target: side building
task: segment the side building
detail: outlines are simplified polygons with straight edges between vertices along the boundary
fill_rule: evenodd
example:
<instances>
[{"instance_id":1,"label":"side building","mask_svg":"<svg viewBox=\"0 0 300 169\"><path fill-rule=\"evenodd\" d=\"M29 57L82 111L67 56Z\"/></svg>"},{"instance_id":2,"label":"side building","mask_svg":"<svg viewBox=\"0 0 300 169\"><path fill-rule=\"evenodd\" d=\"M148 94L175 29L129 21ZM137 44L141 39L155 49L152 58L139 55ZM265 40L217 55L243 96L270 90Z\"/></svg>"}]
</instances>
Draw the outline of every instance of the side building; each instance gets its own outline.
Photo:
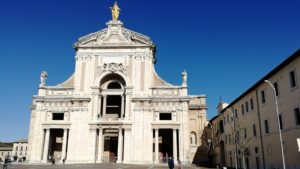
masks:
<instances>
[{"instance_id":1,"label":"side building","mask_svg":"<svg viewBox=\"0 0 300 169\"><path fill-rule=\"evenodd\" d=\"M255 84L230 104L220 103L218 107L218 115L209 121L212 125L212 134L214 157L214 163L224 166L234 167L236 166L240 167L244 166L248 169L252 168L261 169L283 168L279 132L279 126L281 130L283 141L283 151L287 168L295 169L300 167L299 159L300 159L299 143L296 142L300 137L300 75L300 50L298 50ZM276 111L275 96L278 101L279 116L278 117ZM264 81L269 80L274 87L274 91L270 85Z\"/></svg>"},{"instance_id":2,"label":"side building","mask_svg":"<svg viewBox=\"0 0 300 169\"><path fill-rule=\"evenodd\" d=\"M0 145L0 164L2 161L3 163L6 158L7 158L11 159L12 151L13 147L8 145Z\"/></svg>"},{"instance_id":3,"label":"side building","mask_svg":"<svg viewBox=\"0 0 300 169\"><path fill-rule=\"evenodd\" d=\"M23 139L19 140L13 143L12 155L13 161L15 161L22 162L26 160L27 153L28 147L28 141Z\"/></svg>"}]
</instances>

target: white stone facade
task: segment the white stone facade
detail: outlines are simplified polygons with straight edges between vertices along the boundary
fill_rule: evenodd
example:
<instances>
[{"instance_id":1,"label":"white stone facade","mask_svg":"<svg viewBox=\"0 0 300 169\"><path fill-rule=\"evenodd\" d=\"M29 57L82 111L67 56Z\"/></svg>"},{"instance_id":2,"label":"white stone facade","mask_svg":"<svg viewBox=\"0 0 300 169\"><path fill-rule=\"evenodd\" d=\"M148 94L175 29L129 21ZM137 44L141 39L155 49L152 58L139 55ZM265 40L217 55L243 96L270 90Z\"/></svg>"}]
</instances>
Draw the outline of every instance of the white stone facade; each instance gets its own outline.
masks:
<instances>
[{"instance_id":1,"label":"white stone facade","mask_svg":"<svg viewBox=\"0 0 300 169\"><path fill-rule=\"evenodd\" d=\"M190 163L193 159L195 152L195 148L201 144L199 140L206 121L206 104L204 95L196 96L188 96L187 73L182 72L182 85L175 86L165 82L156 74L154 66L156 60L155 53L155 46L149 37L140 34L124 28L122 21L109 21L106 28L97 32L89 34L81 38L74 46L76 53L76 64L74 74L65 82L56 86L47 86L45 82L48 75L44 71L41 76L41 83L38 91L38 95L34 96L31 112L31 116L29 136L29 150L27 158L30 163L49 162L49 158L54 159L58 162L75 163L99 163L110 162L144 164L156 164L164 162L166 157L174 157L174 161L180 160L185 163Z\"/></svg>"},{"instance_id":2,"label":"white stone facade","mask_svg":"<svg viewBox=\"0 0 300 169\"><path fill-rule=\"evenodd\" d=\"M11 147L3 146L5 147L0 147L0 161L1 163L4 162L5 158L11 158L12 152L12 147Z\"/></svg>"},{"instance_id":3,"label":"white stone facade","mask_svg":"<svg viewBox=\"0 0 300 169\"><path fill-rule=\"evenodd\" d=\"M25 160L26 160L27 152L28 148L28 144L27 141L22 141L23 140L13 143L12 156L12 160L21 162Z\"/></svg>"}]
</instances>

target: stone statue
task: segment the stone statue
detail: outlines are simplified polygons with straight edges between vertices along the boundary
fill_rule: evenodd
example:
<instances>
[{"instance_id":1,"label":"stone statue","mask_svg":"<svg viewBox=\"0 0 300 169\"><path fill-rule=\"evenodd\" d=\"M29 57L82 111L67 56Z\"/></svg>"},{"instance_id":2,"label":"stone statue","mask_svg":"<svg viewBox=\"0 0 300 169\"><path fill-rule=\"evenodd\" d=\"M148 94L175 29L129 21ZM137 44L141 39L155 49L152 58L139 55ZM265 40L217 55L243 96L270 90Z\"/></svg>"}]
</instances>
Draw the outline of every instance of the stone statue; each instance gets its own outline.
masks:
<instances>
[{"instance_id":1,"label":"stone statue","mask_svg":"<svg viewBox=\"0 0 300 169\"><path fill-rule=\"evenodd\" d=\"M182 86L186 86L187 84L187 73L185 69L182 73Z\"/></svg>"},{"instance_id":2,"label":"stone statue","mask_svg":"<svg viewBox=\"0 0 300 169\"><path fill-rule=\"evenodd\" d=\"M41 87L45 86L47 77L48 77L48 75L46 71L42 71L40 77L40 82L41 80L40 87Z\"/></svg>"},{"instance_id":3,"label":"stone statue","mask_svg":"<svg viewBox=\"0 0 300 169\"><path fill-rule=\"evenodd\" d=\"M117 2L115 2L113 7L110 7L112 13L112 17L113 21L117 21L121 10L117 4Z\"/></svg>"}]
</instances>

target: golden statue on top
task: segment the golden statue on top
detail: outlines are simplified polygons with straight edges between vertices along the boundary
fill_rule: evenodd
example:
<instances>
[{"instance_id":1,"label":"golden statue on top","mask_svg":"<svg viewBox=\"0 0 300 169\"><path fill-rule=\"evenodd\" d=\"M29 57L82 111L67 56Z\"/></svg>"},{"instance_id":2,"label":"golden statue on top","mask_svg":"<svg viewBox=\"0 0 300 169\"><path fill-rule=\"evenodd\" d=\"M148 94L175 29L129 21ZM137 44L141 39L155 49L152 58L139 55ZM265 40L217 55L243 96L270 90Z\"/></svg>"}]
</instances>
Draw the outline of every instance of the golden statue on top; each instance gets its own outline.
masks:
<instances>
[{"instance_id":1,"label":"golden statue on top","mask_svg":"<svg viewBox=\"0 0 300 169\"><path fill-rule=\"evenodd\" d=\"M113 21L117 21L121 10L118 5L117 2L115 2L113 7L110 7L112 13L112 17Z\"/></svg>"}]
</instances>

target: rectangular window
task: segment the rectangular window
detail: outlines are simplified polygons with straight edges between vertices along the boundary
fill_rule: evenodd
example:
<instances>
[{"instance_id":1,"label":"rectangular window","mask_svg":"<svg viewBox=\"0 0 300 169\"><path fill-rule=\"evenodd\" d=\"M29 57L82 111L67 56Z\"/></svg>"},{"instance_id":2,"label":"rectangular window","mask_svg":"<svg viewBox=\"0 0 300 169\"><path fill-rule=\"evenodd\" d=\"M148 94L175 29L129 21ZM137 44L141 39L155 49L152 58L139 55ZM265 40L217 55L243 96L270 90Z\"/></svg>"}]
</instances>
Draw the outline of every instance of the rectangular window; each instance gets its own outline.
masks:
<instances>
[{"instance_id":1,"label":"rectangular window","mask_svg":"<svg viewBox=\"0 0 300 169\"><path fill-rule=\"evenodd\" d=\"M295 108L294 110L295 114L296 125L300 125L300 112L299 108Z\"/></svg>"},{"instance_id":2,"label":"rectangular window","mask_svg":"<svg viewBox=\"0 0 300 169\"><path fill-rule=\"evenodd\" d=\"M256 127L254 123L253 126L253 136L256 136L257 135L256 131Z\"/></svg>"},{"instance_id":3,"label":"rectangular window","mask_svg":"<svg viewBox=\"0 0 300 169\"><path fill-rule=\"evenodd\" d=\"M278 82L274 82L273 85L275 89L275 92L276 96L279 96L279 93Z\"/></svg>"},{"instance_id":4,"label":"rectangular window","mask_svg":"<svg viewBox=\"0 0 300 169\"><path fill-rule=\"evenodd\" d=\"M238 112L236 108L235 110L235 117L237 120L238 116Z\"/></svg>"},{"instance_id":5,"label":"rectangular window","mask_svg":"<svg viewBox=\"0 0 300 169\"><path fill-rule=\"evenodd\" d=\"M255 147L255 153L259 153L258 148L259 147Z\"/></svg>"},{"instance_id":6,"label":"rectangular window","mask_svg":"<svg viewBox=\"0 0 300 169\"><path fill-rule=\"evenodd\" d=\"M262 92L261 90L261 100L262 104L266 103L265 93L264 89Z\"/></svg>"},{"instance_id":7,"label":"rectangular window","mask_svg":"<svg viewBox=\"0 0 300 169\"><path fill-rule=\"evenodd\" d=\"M246 112L249 112L249 108L248 101L246 101L245 105L246 103Z\"/></svg>"},{"instance_id":8,"label":"rectangular window","mask_svg":"<svg viewBox=\"0 0 300 169\"><path fill-rule=\"evenodd\" d=\"M259 157L256 157L256 169L260 169L260 164Z\"/></svg>"},{"instance_id":9,"label":"rectangular window","mask_svg":"<svg viewBox=\"0 0 300 169\"><path fill-rule=\"evenodd\" d=\"M292 88L296 87L296 82L295 71L291 71L289 74L290 83L290 87Z\"/></svg>"},{"instance_id":10,"label":"rectangular window","mask_svg":"<svg viewBox=\"0 0 300 169\"><path fill-rule=\"evenodd\" d=\"M159 120L172 120L172 114L170 113L160 113Z\"/></svg>"},{"instance_id":11,"label":"rectangular window","mask_svg":"<svg viewBox=\"0 0 300 169\"><path fill-rule=\"evenodd\" d=\"M254 105L252 97L250 100L250 109L253 110L254 109Z\"/></svg>"},{"instance_id":12,"label":"rectangular window","mask_svg":"<svg viewBox=\"0 0 300 169\"><path fill-rule=\"evenodd\" d=\"M242 114L244 114L244 105L242 103L241 107L242 111Z\"/></svg>"},{"instance_id":13,"label":"rectangular window","mask_svg":"<svg viewBox=\"0 0 300 169\"><path fill-rule=\"evenodd\" d=\"M264 121L265 127L265 133L268 134L269 132L269 128L268 121L266 120Z\"/></svg>"},{"instance_id":14,"label":"rectangular window","mask_svg":"<svg viewBox=\"0 0 300 169\"><path fill-rule=\"evenodd\" d=\"M52 120L64 120L64 113L53 113L52 118Z\"/></svg>"},{"instance_id":15,"label":"rectangular window","mask_svg":"<svg viewBox=\"0 0 300 169\"><path fill-rule=\"evenodd\" d=\"M238 132L237 130L236 133L235 142L239 142L240 134L239 130Z\"/></svg>"},{"instance_id":16,"label":"rectangular window","mask_svg":"<svg viewBox=\"0 0 300 169\"><path fill-rule=\"evenodd\" d=\"M282 131L283 127L282 118L282 114L279 114L279 118L280 128Z\"/></svg>"},{"instance_id":17,"label":"rectangular window","mask_svg":"<svg viewBox=\"0 0 300 169\"><path fill-rule=\"evenodd\" d=\"M227 123L229 123L229 114L227 114Z\"/></svg>"},{"instance_id":18,"label":"rectangular window","mask_svg":"<svg viewBox=\"0 0 300 169\"><path fill-rule=\"evenodd\" d=\"M247 138L247 131L245 127L244 130L244 138Z\"/></svg>"}]
</instances>

